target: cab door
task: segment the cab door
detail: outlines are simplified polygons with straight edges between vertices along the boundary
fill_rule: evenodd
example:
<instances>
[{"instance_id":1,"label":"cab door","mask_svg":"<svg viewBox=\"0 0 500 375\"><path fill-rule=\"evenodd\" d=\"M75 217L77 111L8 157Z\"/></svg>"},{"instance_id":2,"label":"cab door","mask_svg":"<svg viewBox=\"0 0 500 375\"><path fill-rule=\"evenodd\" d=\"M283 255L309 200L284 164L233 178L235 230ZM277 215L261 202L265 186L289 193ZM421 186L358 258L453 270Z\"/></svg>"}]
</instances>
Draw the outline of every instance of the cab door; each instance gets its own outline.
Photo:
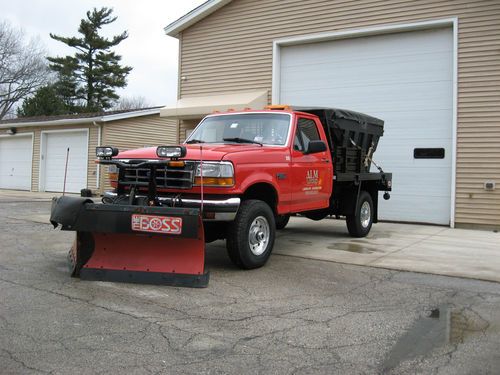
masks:
<instances>
[{"instance_id":1,"label":"cab door","mask_svg":"<svg viewBox=\"0 0 500 375\"><path fill-rule=\"evenodd\" d=\"M323 129L319 121L315 116L309 117L305 115L296 116L295 125L295 131L291 153L292 196L292 211L297 212L324 208L328 207L333 183L331 156L329 151L307 154L309 142L315 140L326 140Z\"/></svg>"}]
</instances>

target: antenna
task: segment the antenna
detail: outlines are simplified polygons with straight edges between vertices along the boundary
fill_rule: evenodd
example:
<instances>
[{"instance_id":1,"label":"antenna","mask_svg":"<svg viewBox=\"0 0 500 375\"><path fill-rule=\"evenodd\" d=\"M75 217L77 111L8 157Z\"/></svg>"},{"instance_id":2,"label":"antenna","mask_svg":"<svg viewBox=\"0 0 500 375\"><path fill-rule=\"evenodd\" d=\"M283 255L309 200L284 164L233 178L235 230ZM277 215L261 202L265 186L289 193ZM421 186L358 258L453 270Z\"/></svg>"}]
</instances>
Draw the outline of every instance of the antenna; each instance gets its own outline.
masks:
<instances>
[{"instance_id":1,"label":"antenna","mask_svg":"<svg viewBox=\"0 0 500 375\"><path fill-rule=\"evenodd\" d=\"M68 147L67 149L65 165L64 177L63 188L63 196L65 195L66 187L67 171L69 155L70 148Z\"/></svg>"},{"instance_id":2,"label":"antenna","mask_svg":"<svg viewBox=\"0 0 500 375\"><path fill-rule=\"evenodd\" d=\"M203 163L202 146L200 143L200 181L201 199L201 214L203 215L204 194L203 177Z\"/></svg>"}]
</instances>

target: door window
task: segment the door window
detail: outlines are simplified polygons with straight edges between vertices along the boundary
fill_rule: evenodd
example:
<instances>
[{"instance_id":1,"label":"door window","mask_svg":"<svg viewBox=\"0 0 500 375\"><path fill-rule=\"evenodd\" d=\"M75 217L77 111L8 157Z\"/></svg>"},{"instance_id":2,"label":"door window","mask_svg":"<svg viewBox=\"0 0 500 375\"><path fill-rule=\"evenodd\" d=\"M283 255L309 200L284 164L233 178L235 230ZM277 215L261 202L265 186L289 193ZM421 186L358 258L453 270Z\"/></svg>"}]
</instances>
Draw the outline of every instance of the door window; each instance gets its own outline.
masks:
<instances>
[{"instance_id":1,"label":"door window","mask_svg":"<svg viewBox=\"0 0 500 375\"><path fill-rule=\"evenodd\" d=\"M294 141L294 148L295 150L303 152L307 150L310 141L316 140L320 140L319 133L315 121L310 119L304 118L299 118L297 124L297 129Z\"/></svg>"}]
</instances>

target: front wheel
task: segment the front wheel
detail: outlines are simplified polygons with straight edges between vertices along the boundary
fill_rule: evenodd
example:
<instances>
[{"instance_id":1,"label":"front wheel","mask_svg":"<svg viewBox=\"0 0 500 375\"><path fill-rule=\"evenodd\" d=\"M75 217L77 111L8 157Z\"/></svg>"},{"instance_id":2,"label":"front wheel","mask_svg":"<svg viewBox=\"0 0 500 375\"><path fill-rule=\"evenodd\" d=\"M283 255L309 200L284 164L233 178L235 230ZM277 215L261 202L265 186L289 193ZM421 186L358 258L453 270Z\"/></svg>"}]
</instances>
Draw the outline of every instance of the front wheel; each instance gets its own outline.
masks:
<instances>
[{"instance_id":1,"label":"front wheel","mask_svg":"<svg viewBox=\"0 0 500 375\"><path fill-rule=\"evenodd\" d=\"M236 217L228 229L226 245L228 254L232 262L239 267L245 269L251 269L263 266L267 261L271 253L274 243L276 226L273 213L271 209L265 202L258 200L247 200L241 204Z\"/></svg>"},{"instance_id":2,"label":"front wheel","mask_svg":"<svg viewBox=\"0 0 500 375\"><path fill-rule=\"evenodd\" d=\"M349 233L352 237L365 237L370 231L373 221L374 212L373 207L373 202L370 194L363 190L360 194L354 214L350 215L347 215L346 220L347 226Z\"/></svg>"}]
</instances>

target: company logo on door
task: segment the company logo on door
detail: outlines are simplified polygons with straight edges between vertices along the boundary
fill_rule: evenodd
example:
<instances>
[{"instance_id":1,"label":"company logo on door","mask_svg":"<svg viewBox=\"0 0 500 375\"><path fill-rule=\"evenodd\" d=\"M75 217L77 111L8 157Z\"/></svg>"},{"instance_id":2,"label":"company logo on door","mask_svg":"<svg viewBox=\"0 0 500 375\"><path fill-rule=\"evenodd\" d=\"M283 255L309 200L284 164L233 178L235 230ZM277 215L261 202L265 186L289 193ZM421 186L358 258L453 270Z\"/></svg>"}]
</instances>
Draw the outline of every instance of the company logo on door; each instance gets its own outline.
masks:
<instances>
[{"instance_id":1,"label":"company logo on door","mask_svg":"<svg viewBox=\"0 0 500 375\"><path fill-rule=\"evenodd\" d=\"M309 185L318 185L319 181L319 171L317 170L308 170L306 176L306 184Z\"/></svg>"},{"instance_id":2,"label":"company logo on door","mask_svg":"<svg viewBox=\"0 0 500 375\"><path fill-rule=\"evenodd\" d=\"M154 233L177 234L181 234L182 228L182 218L176 217L157 216L149 215L143 215L133 214L131 221L131 227L133 231L150 232Z\"/></svg>"}]
</instances>

